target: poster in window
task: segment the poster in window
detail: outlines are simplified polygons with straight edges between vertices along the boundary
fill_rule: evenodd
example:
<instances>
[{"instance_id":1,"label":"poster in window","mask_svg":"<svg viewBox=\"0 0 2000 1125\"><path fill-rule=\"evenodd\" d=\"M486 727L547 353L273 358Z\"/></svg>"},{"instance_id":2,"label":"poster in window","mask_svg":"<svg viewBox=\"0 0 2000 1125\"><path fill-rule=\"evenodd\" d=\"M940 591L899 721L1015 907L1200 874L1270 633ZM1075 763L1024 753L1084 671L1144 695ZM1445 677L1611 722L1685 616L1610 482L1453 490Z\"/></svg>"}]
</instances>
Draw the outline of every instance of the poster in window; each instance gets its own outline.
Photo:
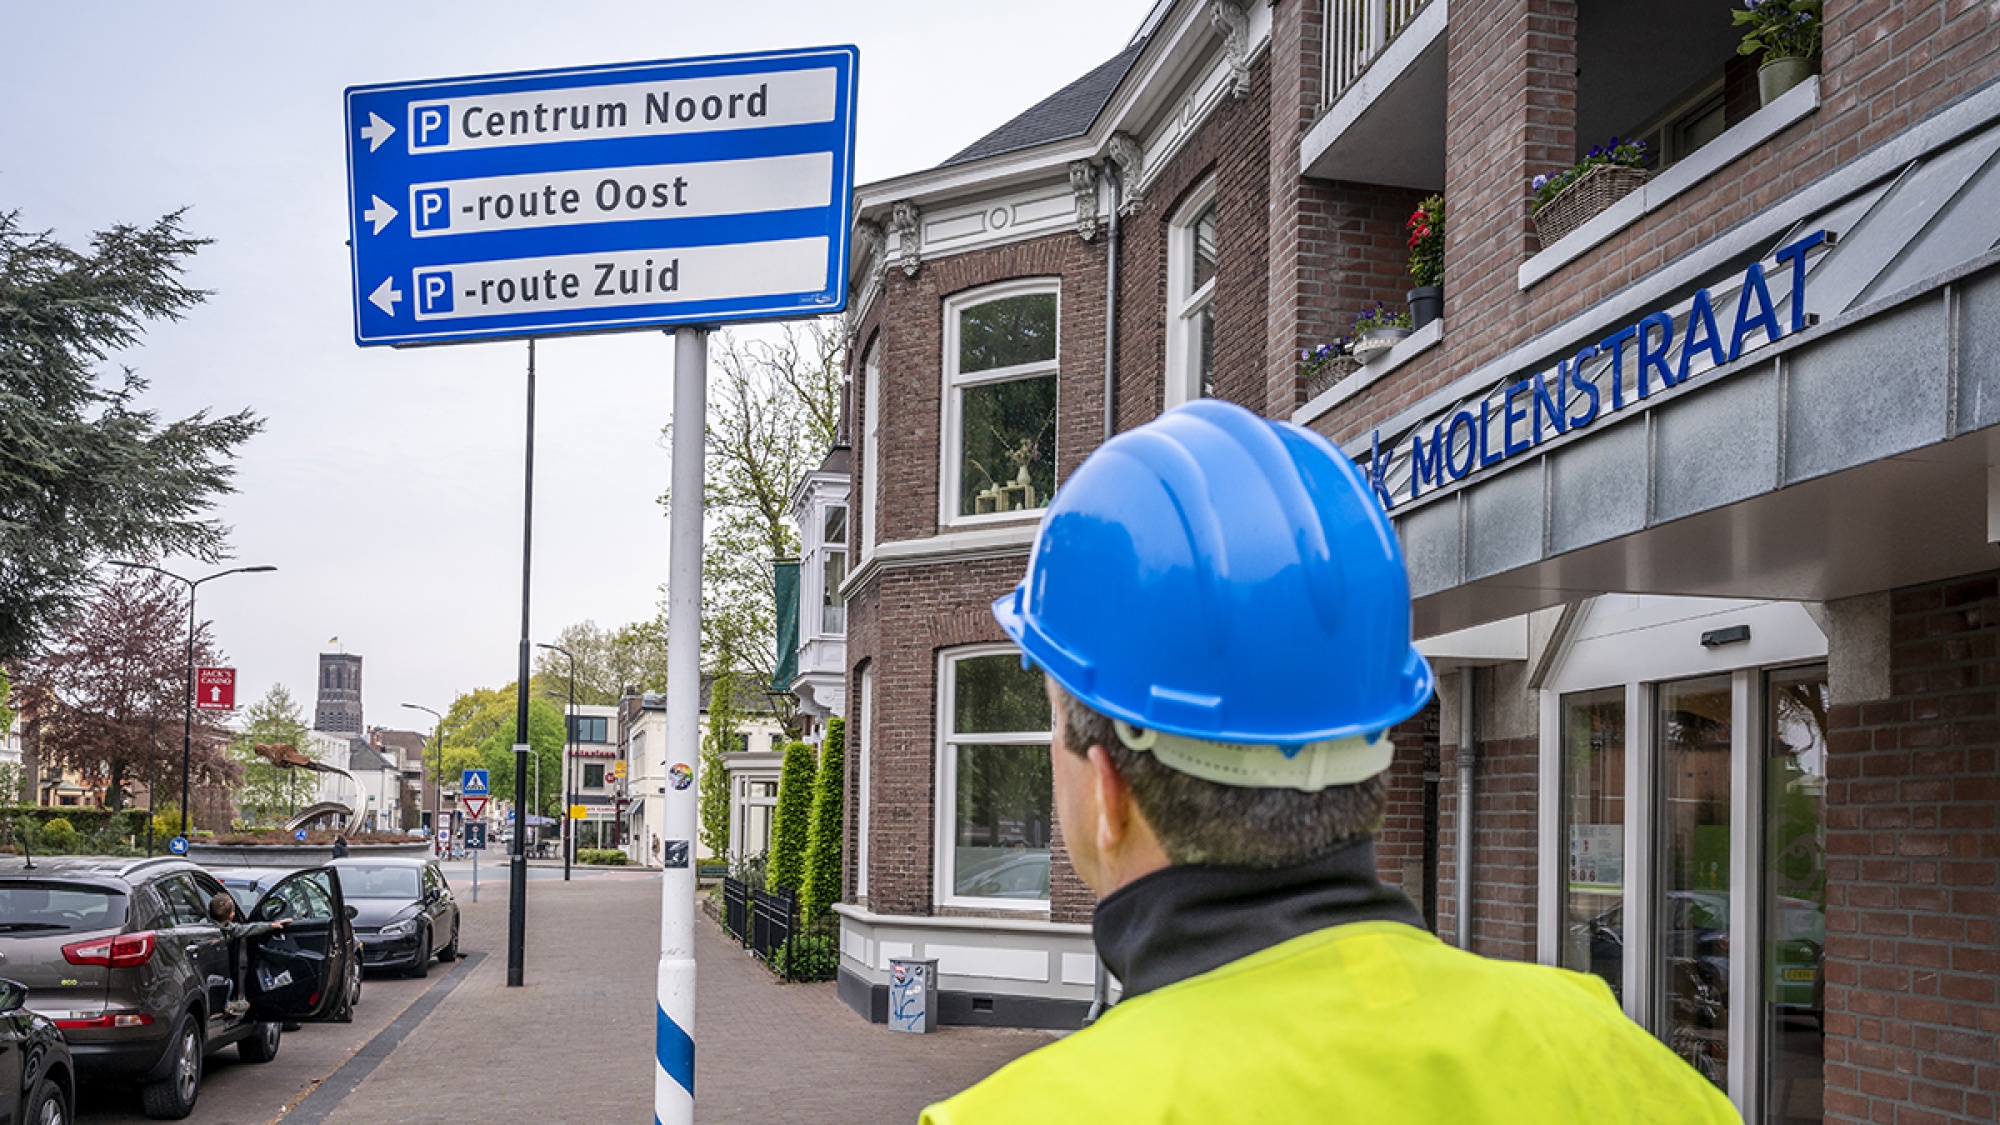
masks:
<instances>
[{"instance_id":1,"label":"poster in window","mask_svg":"<svg viewBox=\"0 0 2000 1125\"><path fill-rule=\"evenodd\" d=\"M1578 824L1570 826L1569 843L1569 888L1577 892L1621 892L1623 887L1623 826L1616 824Z\"/></svg>"}]
</instances>

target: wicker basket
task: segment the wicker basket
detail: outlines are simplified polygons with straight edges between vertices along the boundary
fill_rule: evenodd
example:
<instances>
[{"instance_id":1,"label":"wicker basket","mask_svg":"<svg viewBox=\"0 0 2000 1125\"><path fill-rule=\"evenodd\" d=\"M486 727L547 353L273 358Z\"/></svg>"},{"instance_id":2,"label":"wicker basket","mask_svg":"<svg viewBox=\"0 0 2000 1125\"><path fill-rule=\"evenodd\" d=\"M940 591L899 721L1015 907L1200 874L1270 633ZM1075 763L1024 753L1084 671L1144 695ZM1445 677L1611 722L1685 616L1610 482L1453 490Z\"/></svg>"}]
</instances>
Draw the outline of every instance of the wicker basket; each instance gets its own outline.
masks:
<instances>
[{"instance_id":1,"label":"wicker basket","mask_svg":"<svg viewBox=\"0 0 2000 1125\"><path fill-rule=\"evenodd\" d=\"M1647 170L1616 164L1600 164L1591 168L1534 212L1533 217L1542 246L1549 247L1628 194L1642 186L1648 178Z\"/></svg>"},{"instance_id":2,"label":"wicker basket","mask_svg":"<svg viewBox=\"0 0 2000 1125\"><path fill-rule=\"evenodd\" d=\"M1309 400L1330 388L1358 370L1361 365L1351 355L1340 355L1329 360L1313 372L1306 380L1305 394Z\"/></svg>"}]
</instances>

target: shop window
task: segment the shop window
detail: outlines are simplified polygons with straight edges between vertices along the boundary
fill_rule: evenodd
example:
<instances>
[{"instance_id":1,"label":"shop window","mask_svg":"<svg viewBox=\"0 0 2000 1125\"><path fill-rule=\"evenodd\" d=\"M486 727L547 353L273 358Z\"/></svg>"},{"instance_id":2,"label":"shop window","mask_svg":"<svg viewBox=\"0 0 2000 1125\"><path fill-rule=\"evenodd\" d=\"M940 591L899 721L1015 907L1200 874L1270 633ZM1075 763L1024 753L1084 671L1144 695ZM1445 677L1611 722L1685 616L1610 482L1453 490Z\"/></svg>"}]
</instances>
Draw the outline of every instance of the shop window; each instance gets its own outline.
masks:
<instances>
[{"instance_id":1,"label":"shop window","mask_svg":"<svg viewBox=\"0 0 2000 1125\"><path fill-rule=\"evenodd\" d=\"M1192 399L1214 395L1214 309L1218 266L1217 207L1213 180L1195 191L1170 223L1167 369L1164 404L1168 409Z\"/></svg>"},{"instance_id":2,"label":"shop window","mask_svg":"<svg viewBox=\"0 0 2000 1125\"><path fill-rule=\"evenodd\" d=\"M843 505L833 505L826 508L822 531L822 596L820 628L822 633L837 635L844 631L844 602L839 589L847 574L847 508Z\"/></svg>"},{"instance_id":3,"label":"shop window","mask_svg":"<svg viewBox=\"0 0 2000 1125\"><path fill-rule=\"evenodd\" d=\"M1824 956L1827 905L1825 795L1827 776L1827 681L1824 667L1770 674L1766 694L1768 710L1764 783L1763 928L1762 973L1771 1002L1765 1008L1764 1108L1770 1125L1817 1125L1823 1118L1824 1074L1823 1036L1825 997Z\"/></svg>"},{"instance_id":4,"label":"shop window","mask_svg":"<svg viewBox=\"0 0 2000 1125\"><path fill-rule=\"evenodd\" d=\"M942 714L944 731L942 819L951 845L941 851L941 886L947 890L945 901L986 906L1043 908L1048 900L1053 806L1050 752L1051 712L1040 673L1022 667L1018 651L1007 649L950 656L944 663Z\"/></svg>"},{"instance_id":5,"label":"shop window","mask_svg":"<svg viewBox=\"0 0 2000 1125\"><path fill-rule=\"evenodd\" d=\"M1660 952L1656 975L1655 1024L1666 1043L1717 1086L1727 1090L1731 1053L1728 1048L1729 1009L1731 825L1732 685L1730 677L1722 676L1660 685L1658 713L1658 893L1654 905Z\"/></svg>"},{"instance_id":6,"label":"shop window","mask_svg":"<svg viewBox=\"0 0 2000 1125\"><path fill-rule=\"evenodd\" d=\"M1045 282L986 291L948 309L945 483L946 523L1035 511L1046 506L1055 488L1058 293Z\"/></svg>"},{"instance_id":7,"label":"shop window","mask_svg":"<svg viewBox=\"0 0 2000 1125\"><path fill-rule=\"evenodd\" d=\"M605 768L603 764L595 763L583 765L583 786L587 788L602 788L605 783Z\"/></svg>"},{"instance_id":8,"label":"shop window","mask_svg":"<svg viewBox=\"0 0 2000 1125\"><path fill-rule=\"evenodd\" d=\"M1625 852L1625 693L1621 687L1564 696L1562 702L1563 812L1567 875L1562 888L1564 939L1561 967L1596 974L1608 983L1615 995L1623 996Z\"/></svg>"}]
</instances>

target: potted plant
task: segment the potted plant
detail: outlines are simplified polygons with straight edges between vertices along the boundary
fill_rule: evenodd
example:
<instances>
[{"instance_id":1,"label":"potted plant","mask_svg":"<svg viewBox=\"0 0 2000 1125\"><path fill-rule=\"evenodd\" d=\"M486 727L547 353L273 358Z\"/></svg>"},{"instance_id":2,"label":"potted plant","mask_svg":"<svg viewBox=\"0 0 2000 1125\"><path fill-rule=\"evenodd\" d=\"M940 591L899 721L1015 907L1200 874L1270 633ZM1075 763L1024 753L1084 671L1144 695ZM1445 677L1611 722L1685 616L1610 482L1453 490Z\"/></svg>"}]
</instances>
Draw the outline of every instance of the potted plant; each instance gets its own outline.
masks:
<instances>
[{"instance_id":1,"label":"potted plant","mask_svg":"<svg viewBox=\"0 0 2000 1125\"><path fill-rule=\"evenodd\" d=\"M1354 322L1350 352L1358 362L1365 365L1373 362L1413 333L1408 312L1392 312L1379 302L1374 307L1361 313Z\"/></svg>"},{"instance_id":2,"label":"potted plant","mask_svg":"<svg viewBox=\"0 0 2000 1125\"><path fill-rule=\"evenodd\" d=\"M1536 176L1532 183L1531 211L1542 246L1548 247L1644 183L1648 177L1646 147L1643 141L1613 137L1608 144L1593 147L1581 161L1555 174Z\"/></svg>"},{"instance_id":3,"label":"potted plant","mask_svg":"<svg viewBox=\"0 0 2000 1125\"><path fill-rule=\"evenodd\" d=\"M1738 52L1745 56L1762 55L1758 75L1761 104L1766 105L1810 76L1821 45L1823 8L1822 0L1744 0L1744 7L1732 13L1734 24L1747 28Z\"/></svg>"},{"instance_id":4,"label":"potted plant","mask_svg":"<svg viewBox=\"0 0 2000 1125\"><path fill-rule=\"evenodd\" d=\"M1350 341L1349 337L1342 337L1329 344L1321 344L1314 348L1302 350L1299 373L1309 398L1317 395L1354 371L1359 365L1349 352Z\"/></svg>"},{"instance_id":5,"label":"potted plant","mask_svg":"<svg viewBox=\"0 0 2000 1125\"><path fill-rule=\"evenodd\" d=\"M1440 195L1434 195L1422 201L1406 222L1410 251L1409 268L1415 287L1408 294L1412 329L1420 329L1441 317L1443 304L1442 275L1445 226L1444 198Z\"/></svg>"}]
</instances>

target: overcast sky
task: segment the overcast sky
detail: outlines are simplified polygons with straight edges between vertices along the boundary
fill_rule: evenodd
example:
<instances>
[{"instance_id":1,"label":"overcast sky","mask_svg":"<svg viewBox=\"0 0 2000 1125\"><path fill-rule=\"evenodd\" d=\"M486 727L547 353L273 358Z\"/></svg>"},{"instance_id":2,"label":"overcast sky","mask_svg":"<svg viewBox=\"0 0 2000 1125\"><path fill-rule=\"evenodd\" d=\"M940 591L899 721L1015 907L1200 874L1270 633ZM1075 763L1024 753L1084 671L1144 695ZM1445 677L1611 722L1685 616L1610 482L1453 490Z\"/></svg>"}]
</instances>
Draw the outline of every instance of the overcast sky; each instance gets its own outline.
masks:
<instances>
[{"instance_id":1,"label":"overcast sky","mask_svg":"<svg viewBox=\"0 0 2000 1125\"><path fill-rule=\"evenodd\" d=\"M215 294L182 323L156 326L125 360L153 384L145 403L169 417L252 408L269 424L241 453L236 493L221 504L240 565L276 564L277 574L231 576L203 587L198 608L239 670L239 706L282 681L311 716L317 655L333 636L364 659L365 715L370 724L427 730L429 717L397 707L405 700L444 710L458 692L513 679L519 618L522 417L526 344L511 342L399 351L354 345L346 235L342 92L347 85L835 44L859 46L858 183L928 168L1123 48L1149 8L1149 0L784 0L601 2L172 3L0 0L0 208L77 246L94 230L187 207L190 231L216 241L193 261L191 283ZM671 341L659 332L551 341L539 345L533 629L540 640L584 618L608 626L653 616L667 572L666 518L656 502L668 479L668 454L658 436L671 405Z\"/></svg>"}]
</instances>

